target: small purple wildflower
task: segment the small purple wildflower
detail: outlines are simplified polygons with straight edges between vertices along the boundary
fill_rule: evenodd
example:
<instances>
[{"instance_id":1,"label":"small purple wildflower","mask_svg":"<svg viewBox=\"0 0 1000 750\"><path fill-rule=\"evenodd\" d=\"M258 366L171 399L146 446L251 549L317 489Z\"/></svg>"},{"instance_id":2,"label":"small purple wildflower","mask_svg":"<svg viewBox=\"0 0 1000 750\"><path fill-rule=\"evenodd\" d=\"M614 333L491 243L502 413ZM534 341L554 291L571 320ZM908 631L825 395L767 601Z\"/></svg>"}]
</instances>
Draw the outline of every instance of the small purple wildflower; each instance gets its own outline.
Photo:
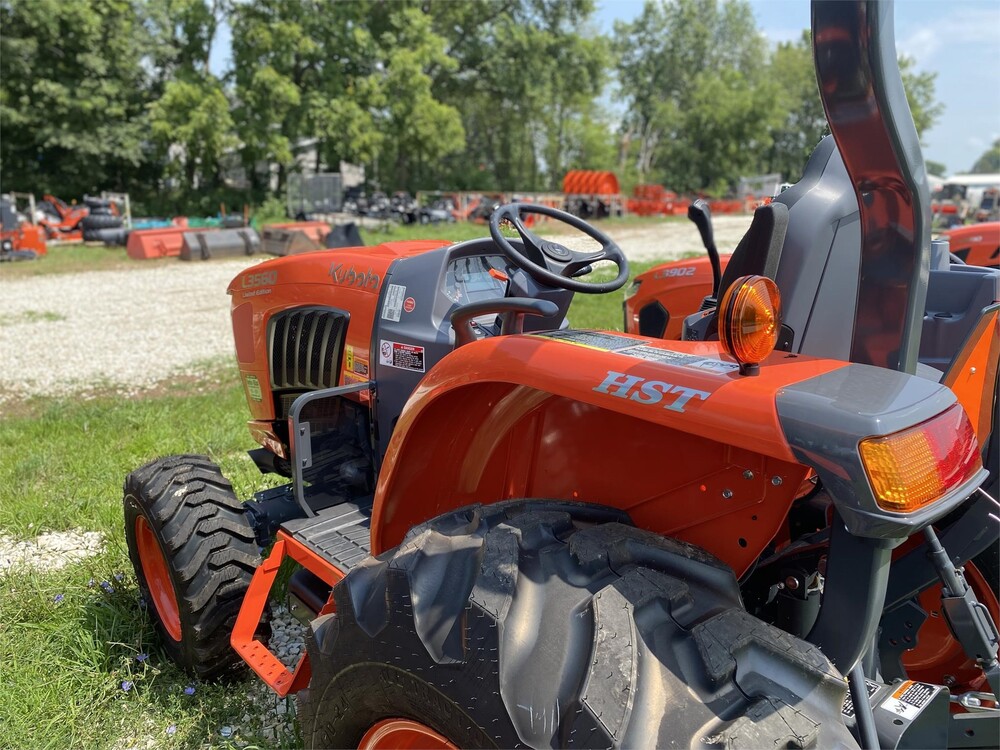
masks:
<instances>
[{"instance_id":1,"label":"small purple wildflower","mask_svg":"<svg viewBox=\"0 0 1000 750\"><path fill-rule=\"evenodd\" d=\"M121 689L125 692L129 692L134 686L133 682L127 680L121 681Z\"/></svg>"},{"instance_id":2,"label":"small purple wildflower","mask_svg":"<svg viewBox=\"0 0 1000 750\"><path fill-rule=\"evenodd\" d=\"M54 603L58 604L62 603L64 599L64 595L62 593L55 595L53 598Z\"/></svg>"},{"instance_id":3,"label":"small purple wildflower","mask_svg":"<svg viewBox=\"0 0 1000 750\"><path fill-rule=\"evenodd\" d=\"M191 685L189 685L183 689L185 694L190 696L195 694L195 687Z\"/></svg>"},{"instance_id":4,"label":"small purple wildflower","mask_svg":"<svg viewBox=\"0 0 1000 750\"><path fill-rule=\"evenodd\" d=\"M177 728L175 724L170 724L166 729L166 733L171 736L175 734L177 730Z\"/></svg>"},{"instance_id":5,"label":"small purple wildflower","mask_svg":"<svg viewBox=\"0 0 1000 750\"><path fill-rule=\"evenodd\" d=\"M105 580L100 583L100 587L107 593L110 594L114 593L114 588L111 583Z\"/></svg>"},{"instance_id":6,"label":"small purple wildflower","mask_svg":"<svg viewBox=\"0 0 1000 750\"><path fill-rule=\"evenodd\" d=\"M94 588L96 584L96 582L94 578L90 578L87 584L88 589L89 588Z\"/></svg>"},{"instance_id":7,"label":"small purple wildflower","mask_svg":"<svg viewBox=\"0 0 1000 750\"><path fill-rule=\"evenodd\" d=\"M113 576L116 581L120 582L124 579L124 575L122 573L118 572Z\"/></svg>"},{"instance_id":8,"label":"small purple wildflower","mask_svg":"<svg viewBox=\"0 0 1000 750\"><path fill-rule=\"evenodd\" d=\"M140 596L138 599L138 605L140 609L144 610L148 607L147 602L145 598Z\"/></svg>"},{"instance_id":9,"label":"small purple wildflower","mask_svg":"<svg viewBox=\"0 0 1000 750\"><path fill-rule=\"evenodd\" d=\"M138 653L135 658L137 662L143 663L147 661L148 657L148 653Z\"/></svg>"}]
</instances>

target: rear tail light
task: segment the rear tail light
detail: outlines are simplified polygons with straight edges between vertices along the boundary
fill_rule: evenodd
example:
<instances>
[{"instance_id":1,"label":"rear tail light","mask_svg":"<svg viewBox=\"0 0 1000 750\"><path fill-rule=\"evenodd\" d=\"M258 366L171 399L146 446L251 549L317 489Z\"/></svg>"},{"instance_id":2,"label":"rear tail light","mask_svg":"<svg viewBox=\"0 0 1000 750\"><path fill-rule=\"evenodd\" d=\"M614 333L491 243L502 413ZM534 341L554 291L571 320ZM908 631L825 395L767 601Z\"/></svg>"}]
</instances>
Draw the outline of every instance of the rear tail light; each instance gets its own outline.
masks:
<instances>
[{"instance_id":1,"label":"rear tail light","mask_svg":"<svg viewBox=\"0 0 1000 750\"><path fill-rule=\"evenodd\" d=\"M912 512L939 499L975 475L982 467L979 448L972 426L961 405L956 404L937 416L917 426L885 436L866 438L859 443L860 454L878 505L884 510L905 513Z\"/></svg>"}]
</instances>

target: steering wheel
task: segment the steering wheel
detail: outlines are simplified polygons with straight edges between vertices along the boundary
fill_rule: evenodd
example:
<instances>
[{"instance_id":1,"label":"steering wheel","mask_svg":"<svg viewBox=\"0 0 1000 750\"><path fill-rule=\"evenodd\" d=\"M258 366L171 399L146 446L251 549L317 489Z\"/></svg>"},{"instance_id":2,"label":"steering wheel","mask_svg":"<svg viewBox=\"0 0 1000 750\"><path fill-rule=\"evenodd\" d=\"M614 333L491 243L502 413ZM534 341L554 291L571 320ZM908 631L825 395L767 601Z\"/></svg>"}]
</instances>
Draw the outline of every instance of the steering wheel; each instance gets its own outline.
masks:
<instances>
[{"instance_id":1,"label":"steering wheel","mask_svg":"<svg viewBox=\"0 0 1000 750\"><path fill-rule=\"evenodd\" d=\"M537 280L551 286L571 291L594 294L611 292L623 288L629 277L629 265L624 253L613 240L587 222L566 212L543 205L520 203L500 205L490 216L490 232L494 241L512 262ZM577 229L602 245L599 250L587 253L574 251L558 243L542 239L527 229L521 219L521 214L538 214L556 219ZM614 281L587 283L576 278L576 274L594 263L604 260L612 261L618 267L618 274ZM523 243L523 250L516 247L500 232L500 223L507 221L517 231Z\"/></svg>"}]
</instances>

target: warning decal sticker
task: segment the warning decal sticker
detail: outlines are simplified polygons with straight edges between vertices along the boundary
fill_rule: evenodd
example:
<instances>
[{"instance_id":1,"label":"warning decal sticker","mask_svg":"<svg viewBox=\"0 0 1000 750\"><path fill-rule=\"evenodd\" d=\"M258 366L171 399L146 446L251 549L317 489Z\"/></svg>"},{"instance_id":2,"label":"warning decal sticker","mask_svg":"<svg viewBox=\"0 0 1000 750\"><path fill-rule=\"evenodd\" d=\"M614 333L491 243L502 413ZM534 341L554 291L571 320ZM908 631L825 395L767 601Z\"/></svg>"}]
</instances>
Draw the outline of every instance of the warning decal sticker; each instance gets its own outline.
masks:
<instances>
[{"instance_id":1,"label":"warning decal sticker","mask_svg":"<svg viewBox=\"0 0 1000 750\"><path fill-rule=\"evenodd\" d=\"M262 402L262 392L258 378L254 375L247 375L245 379L247 391L251 399L258 402Z\"/></svg>"},{"instance_id":2,"label":"warning decal sticker","mask_svg":"<svg viewBox=\"0 0 1000 750\"><path fill-rule=\"evenodd\" d=\"M572 330L565 330L537 334L543 337L562 341L587 348L613 352L618 354L658 363L699 369L720 374L727 374L739 369L739 364L699 355L694 355L638 343L636 339L609 333Z\"/></svg>"},{"instance_id":3,"label":"warning decal sticker","mask_svg":"<svg viewBox=\"0 0 1000 750\"><path fill-rule=\"evenodd\" d=\"M406 296L406 287L403 285L389 284L386 291L381 319L397 322L400 320L403 303Z\"/></svg>"},{"instance_id":4,"label":"warning decal sticker","mask_svg":"<svg viewBox=\"0 0 1000 750\"><path fill-rule=\"evenodd\" d=\"M346 345L345 370L348 373L362 376L366 378L369 374L368 360L355 355L354 347L350 345Z\"/></svg>"},{"instance_id":5,"label":"warning decal sticker","mask_svg":"<svg viewBox=\"0 0 1000 750\"><path fill-rule=\"evenodd\" d=\"M572 330L562 330L537 334L543 337L553 339L580 346L607 351L614 351L635 345L636 339L599 332Z\"/></svg>"},{"instance_id":6,"label":"warning decal sticker","mask_svg":"<svg viewBox=\"0 0 1000 750\"><path fill-rule=\"evenodd\" d=\"M842 706L842 714L846 717L853 718L855 714L855 708L853 704L853 698L849 691ZM869 700L878 690L880 685L866 679L865 682Z\"/></svg>"},{"instance_id":7,"label":"warning decal sticker","mask_svg":"<svg viewBox=\"0 0 1000 750\"><path fill-rule=\"evenodd\" d=\"M890 697L881 704L880 708L911 721L917 717L922 709L928 704L940 688L929 684L911 681L904 681L894 691Z\"/></svg>"},{"instance_id":8,"label":"warning decal sticker","mask_svg":"<svg viewBox=\"0 0 1000 750\"><path fill-rule=\"evenodd\" d=\"M380 364L400 369L421 372L425 372L425 347L399 343L381 339L379 351L379 360Z\"/></svg>"}]
</instances>

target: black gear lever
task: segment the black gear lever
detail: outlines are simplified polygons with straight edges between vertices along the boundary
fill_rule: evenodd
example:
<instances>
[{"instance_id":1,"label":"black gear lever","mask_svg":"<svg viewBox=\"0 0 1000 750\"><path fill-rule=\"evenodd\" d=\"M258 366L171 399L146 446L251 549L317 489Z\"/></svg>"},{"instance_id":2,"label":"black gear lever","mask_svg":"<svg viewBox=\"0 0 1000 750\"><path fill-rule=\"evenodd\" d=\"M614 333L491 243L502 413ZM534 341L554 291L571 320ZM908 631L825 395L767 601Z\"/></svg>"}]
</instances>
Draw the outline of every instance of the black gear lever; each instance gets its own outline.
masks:
<instances>
[{"instance_id":1,"label":"black gear lever","mask_svg":"<svg viewBox=\"0 0 1000 750\"><path fill-rule=\"evenodd\" d=\"M710 209L708 203L702 199L695 199L688 208L688 217L697 227L701 236L703 244L708 253L713 273L713 287L711 297L713 304L707 305L703 303L702 308L713 307L717 301L721 279L721 268L719 254L714 241Z\"/></svg>"}]
</instances>

